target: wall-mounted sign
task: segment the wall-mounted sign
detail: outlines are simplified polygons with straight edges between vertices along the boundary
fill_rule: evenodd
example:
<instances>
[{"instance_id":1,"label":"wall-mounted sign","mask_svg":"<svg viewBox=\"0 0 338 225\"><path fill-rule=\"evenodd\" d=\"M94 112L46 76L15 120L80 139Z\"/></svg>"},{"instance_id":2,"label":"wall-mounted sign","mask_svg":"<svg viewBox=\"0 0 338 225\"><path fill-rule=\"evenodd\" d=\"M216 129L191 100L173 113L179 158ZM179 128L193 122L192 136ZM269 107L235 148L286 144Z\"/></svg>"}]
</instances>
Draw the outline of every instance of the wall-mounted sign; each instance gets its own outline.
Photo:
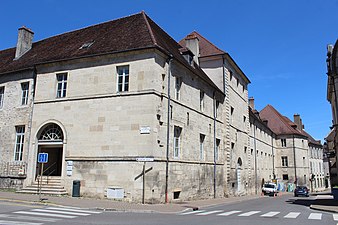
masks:
<instances>
[{"instance_id":1,"label":"wall-mounted sign","mask_svg":"<svg viewBox=\"0 0 338 225\"><path fill-rule=\"evenodd\" d=\"M135 161L142 162L150 162L154 161L154 158L152 157L140 157L135 159L137 160Z\"/></svg>"},{"instance_id":2,"label":"wall-mounted sign","mask_svg":"<svg viewBox=\"0 0 338 225\"><path fill-rule=\"evenodd\" d=\"M149 126L143 126L141 127L140 128L140 134L150 134L150 130L151 130Z\"/></svg>"}]
</instances>

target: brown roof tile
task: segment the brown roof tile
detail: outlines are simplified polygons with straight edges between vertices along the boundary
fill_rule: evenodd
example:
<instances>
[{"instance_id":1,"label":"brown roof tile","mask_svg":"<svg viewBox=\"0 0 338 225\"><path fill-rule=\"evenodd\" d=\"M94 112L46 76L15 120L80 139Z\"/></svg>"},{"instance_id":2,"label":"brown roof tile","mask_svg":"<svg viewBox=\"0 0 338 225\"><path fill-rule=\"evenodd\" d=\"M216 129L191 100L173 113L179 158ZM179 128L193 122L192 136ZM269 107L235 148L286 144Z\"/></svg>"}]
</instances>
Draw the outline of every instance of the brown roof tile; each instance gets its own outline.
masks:
<instances>
[{"instance_id":1,"label":"brown roof tile","mask_svg":"<svg viewBox=\"0 0 338 225\"><path fill-rule=\"evenodd\" d=\"M31 49L17 60L13 60L15 56L15 48L12 48L0 51L0 74L8 73L21 70L33 68L36 65L50 62L66 60L84 57L128 51L149 48L157 48L167 54L172 56L206 82L221 92L206 74L196 65L191 67L178 50L183 47L179 44L164 31L143 12L137 14L95 25L47 38L34 43ZM82 44L93 42L90 47L81 49Z\"/></svg>"},{"instance_id":2,"label":"brown roof tile","mask_svg":"<svg viewBox=\"0 0 338 225\"><path fill-rule=\"evenodd\" d=\"M227 53L223 51L216 46L212 43L197 32L195 31L193 31L193 32L189 34L179 42L182 46L185 46L185 40L186 38L197 37L199 40L200 52L200 56L198 57L202 57L216 55L224 54Z\"/></svg>"},{"instance_id":3,"label":"brown roof tile","mask_svg":"<svg viewBox=\"0 0 338 225\"><path fill-rule=\"evenodd\" d=\"M260 116L262 120L268 120L268 126L275 134L280 135L289 135L291 134L296 135L307 136L295 127L298 127L291 120L284 116L279 113L273 106L269 105L268 104L265 108L260 111Z\"/></svg>"}]
</instances>

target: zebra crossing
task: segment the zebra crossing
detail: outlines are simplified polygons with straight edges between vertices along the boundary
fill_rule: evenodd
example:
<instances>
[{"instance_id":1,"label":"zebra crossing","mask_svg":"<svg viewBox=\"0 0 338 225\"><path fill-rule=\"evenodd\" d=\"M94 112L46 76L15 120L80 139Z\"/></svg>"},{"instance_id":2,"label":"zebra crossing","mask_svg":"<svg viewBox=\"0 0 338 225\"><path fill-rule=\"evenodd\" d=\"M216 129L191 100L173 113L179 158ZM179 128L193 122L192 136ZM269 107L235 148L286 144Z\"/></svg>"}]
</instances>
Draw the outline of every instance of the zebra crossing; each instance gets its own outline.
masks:
<instances>
[{"instance_id":1,"label":"zebra crossing","mask_svg":"<svg viewBox=\"0 0 338 225\"><path fill-rule=\"evenodd\" d=\"M215 215L221 217L227 217L231 216L244 217L256 216L268 218L275 217L279 216L278 217L286 219L295 219L299 217L303 213L299 212L289 212L285 213L276 211L265 212L259 211L248 211L246 212L238 210L227 211L219 210L214 210L210 211L204 210L197 210L195 211L182 212L178 214L183 216L188 215L193 215L200 216ZM323 214L324 213L309 213L304 216L306 216L308 220L322 220ZM334 221L338 221L338 214L333 214L327 213L324 215L329 215Z\"/></svg>"},{"instance_id":2,"label":"zebra crossing","mask_svg":"<svg viewBox=\"0 0 338 225\"><path fill-rule=\"evenodd\" d=\"M0 225L18 225L22 224L29 225L43 225L44 223L48 223L55 222L66 219L73 219L77 217L84 216L88 216L96 214L100 214L101 212L79 209L81 208L65 207L48 207L44 208L40 208L25 210L16 211L9 213L0 214Z\"/></svg>"}]
</instances>

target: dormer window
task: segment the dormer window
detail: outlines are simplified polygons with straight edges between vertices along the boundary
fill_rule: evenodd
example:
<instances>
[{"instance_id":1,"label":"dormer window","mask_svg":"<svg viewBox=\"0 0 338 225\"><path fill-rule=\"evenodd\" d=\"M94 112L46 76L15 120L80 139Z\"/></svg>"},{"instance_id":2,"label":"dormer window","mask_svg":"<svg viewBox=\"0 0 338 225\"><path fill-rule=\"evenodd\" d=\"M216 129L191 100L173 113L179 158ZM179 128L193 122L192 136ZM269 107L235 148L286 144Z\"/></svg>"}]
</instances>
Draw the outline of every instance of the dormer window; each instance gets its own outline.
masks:
<instances>
[{"instance_id":1,"label":"dormer window","mask_svg":"<svg viewBox=\"0 0 338 225\"><path fill-rule=\"evenodd\" d=\"M187 48L183 48L179 49L181 53L185 59L189 64L189 65L193 66L193 60L194 54Z\"/></svg>"}]
</instances>

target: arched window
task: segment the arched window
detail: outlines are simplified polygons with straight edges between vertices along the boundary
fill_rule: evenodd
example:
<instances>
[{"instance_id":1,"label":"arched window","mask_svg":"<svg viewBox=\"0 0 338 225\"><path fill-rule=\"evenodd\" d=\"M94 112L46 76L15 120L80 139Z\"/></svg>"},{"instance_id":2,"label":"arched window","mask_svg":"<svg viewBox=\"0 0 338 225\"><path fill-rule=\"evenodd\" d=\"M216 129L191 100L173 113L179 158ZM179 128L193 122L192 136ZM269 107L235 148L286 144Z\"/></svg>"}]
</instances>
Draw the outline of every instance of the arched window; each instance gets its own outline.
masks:
<instances>
[{"instance_id":1,"label":"arched window","mask_svg":"<svg viewBox=\"0 0 338 225\"><path fill-rule=\"evenodd\" d=\"M43 129L39 136L39 141L47 141L58 142L63 141L63 133L61 129L58 125L54 124L49 124Z\"/></svg>"}]
</instances>

